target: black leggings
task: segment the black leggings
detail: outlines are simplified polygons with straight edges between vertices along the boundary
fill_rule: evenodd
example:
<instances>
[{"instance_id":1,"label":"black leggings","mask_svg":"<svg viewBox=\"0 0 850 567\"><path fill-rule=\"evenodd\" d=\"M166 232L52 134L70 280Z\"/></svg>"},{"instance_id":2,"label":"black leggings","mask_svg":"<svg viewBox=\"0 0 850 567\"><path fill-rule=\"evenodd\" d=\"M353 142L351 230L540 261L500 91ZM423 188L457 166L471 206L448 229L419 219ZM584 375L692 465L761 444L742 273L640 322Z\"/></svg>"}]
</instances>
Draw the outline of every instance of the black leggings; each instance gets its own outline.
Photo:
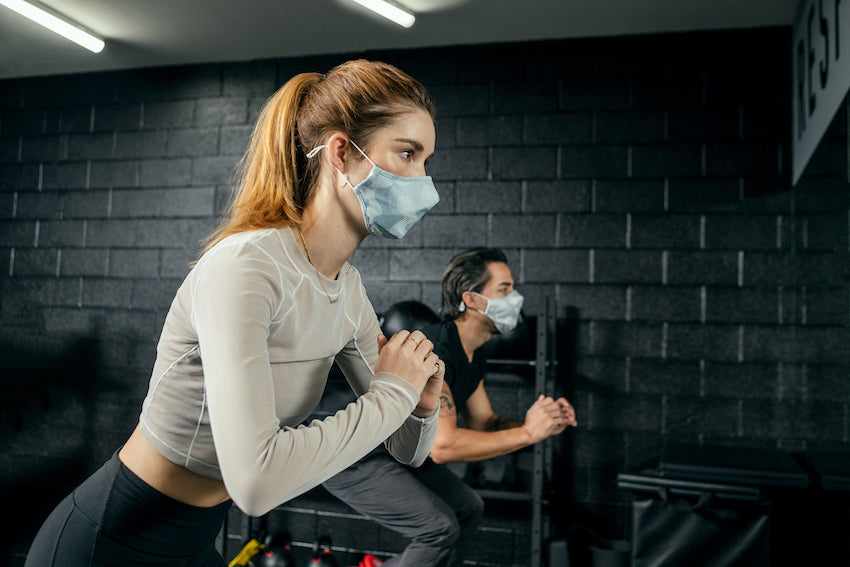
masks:
<instances>
[{"instance_id":1,"label":"black leggings","mask_svg":"<svg viewBox=\"0 0 850 567\"><path fill-rule=\"evenodd\" d=\"M208 508L196 507L174 500L148 485L121 463L116 454L77 488L54 509L37 534L26 560L25 567L66 566L70 567L123 566L221 567L227 565L214 548L215 539L231 505L230 501Z\"/></svg>"}]
</instances>

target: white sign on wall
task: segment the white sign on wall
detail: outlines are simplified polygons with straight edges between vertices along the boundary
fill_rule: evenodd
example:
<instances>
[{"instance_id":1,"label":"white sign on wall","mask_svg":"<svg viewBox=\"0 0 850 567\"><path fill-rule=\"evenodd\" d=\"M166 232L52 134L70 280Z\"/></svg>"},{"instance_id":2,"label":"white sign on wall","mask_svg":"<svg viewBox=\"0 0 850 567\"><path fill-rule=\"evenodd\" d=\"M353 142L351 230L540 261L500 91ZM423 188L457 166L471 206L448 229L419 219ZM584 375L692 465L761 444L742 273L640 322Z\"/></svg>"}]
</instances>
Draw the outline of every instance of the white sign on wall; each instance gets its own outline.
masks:
<instances>
[{"instance_id":1,"label":"white sign on wall","mask_svg":"<svg viewBox=\"0 0 850 567\"><path fill-rule=\"evenodd\" d=\"M800 0L793 30L792 51L792 184L796 184L802 173L850 88L850 0Z\"/></svg>"}]
</instances>

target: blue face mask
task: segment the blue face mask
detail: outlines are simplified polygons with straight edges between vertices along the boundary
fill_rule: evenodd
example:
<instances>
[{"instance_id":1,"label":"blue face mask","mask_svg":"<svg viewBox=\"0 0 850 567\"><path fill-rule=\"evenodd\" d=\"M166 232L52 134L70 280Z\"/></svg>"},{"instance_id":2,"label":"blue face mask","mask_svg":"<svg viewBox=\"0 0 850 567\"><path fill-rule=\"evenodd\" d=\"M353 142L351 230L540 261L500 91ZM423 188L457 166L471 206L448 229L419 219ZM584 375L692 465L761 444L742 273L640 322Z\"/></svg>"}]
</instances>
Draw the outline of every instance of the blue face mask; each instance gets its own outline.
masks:
<instances>
[{"instance_id":1,"label":"blue face mask","mask_svg":"<svg viewBox=\"0 0 850 567\"><path fill-rule=\"evenodd\" d=\"M404 237L417 221L439 202L439 196L430 176L403 177L387 172L376 165L352 140L352 144L372 165L372 170L364 180L354 186L343 176L348 184L352 188L360 203L366 228L372 235L395 239ZM306 156L310 158L327 145L314 147Z\"/></svg>"}]
</instances>

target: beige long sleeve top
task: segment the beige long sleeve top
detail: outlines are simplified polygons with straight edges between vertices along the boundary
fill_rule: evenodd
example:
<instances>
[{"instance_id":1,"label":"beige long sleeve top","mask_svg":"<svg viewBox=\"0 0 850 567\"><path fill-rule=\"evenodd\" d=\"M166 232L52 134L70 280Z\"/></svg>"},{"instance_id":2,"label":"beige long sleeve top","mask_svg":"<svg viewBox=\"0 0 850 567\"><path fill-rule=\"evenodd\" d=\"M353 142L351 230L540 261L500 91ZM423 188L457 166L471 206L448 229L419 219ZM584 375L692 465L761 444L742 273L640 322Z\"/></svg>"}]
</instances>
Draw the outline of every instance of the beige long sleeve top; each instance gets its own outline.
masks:
<instances>
[{"instance_id":1,"label":"beige long sleeve top","mask_svg":"<svg viewBox=\"0 0 850 567\"><path fill-rule=\"evenodd\" d=\"M410 384L389 372L373 373L378 355L379 325L356 269L346 263L335 281L318 274L301 251L290 229L248 231L224 239L205 254L180 286L164 323L148 392L142 407L140 426L148 441L168 459L202 475L222 479L234 503L249 515L259 515L319 484L355 462L382 442L398 461L418 467L425 460L436 436L437 414L423 420L411 414L420 396ZM328 418L302 424L319 402L333 361L339 364L358 399ZM340 299L331 304L328 295Z\"/></svg>"}]
</instances>

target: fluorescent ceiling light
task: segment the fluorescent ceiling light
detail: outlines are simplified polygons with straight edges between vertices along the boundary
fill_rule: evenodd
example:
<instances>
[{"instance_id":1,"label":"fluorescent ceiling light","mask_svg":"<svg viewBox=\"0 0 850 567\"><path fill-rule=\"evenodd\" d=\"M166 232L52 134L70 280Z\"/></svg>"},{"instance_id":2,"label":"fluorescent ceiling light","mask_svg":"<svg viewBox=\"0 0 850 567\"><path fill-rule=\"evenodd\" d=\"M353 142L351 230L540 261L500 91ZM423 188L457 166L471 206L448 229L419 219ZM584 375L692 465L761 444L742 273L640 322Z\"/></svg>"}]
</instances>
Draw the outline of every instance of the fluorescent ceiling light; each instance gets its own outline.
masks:
<instances>
[{"instance_id":1,"label":"fluorescent ceiling light","mask_svg":"<svg viewBox=\"0 0 850 567\"><path fill-rule=\"evenodd\" d=\"M21 0L0 0L0 4L4 5L16 12L95 53L100 53L104 48L105 44L103 40L84 30L78 25L62 19L31 3Z\"/></svg>"},{"instance_id":2,"label":"fluorescent ceiling light","mask_svg":"<svg viewBox=\"0 0 850 567\"><path fill-rule=\"evenodd\" d=\"M409 28L415 23L415 16L412 14L384 0L353 0L353 1L378 14L392 21L405 28Z\"/></svg>"}]
</instances>

